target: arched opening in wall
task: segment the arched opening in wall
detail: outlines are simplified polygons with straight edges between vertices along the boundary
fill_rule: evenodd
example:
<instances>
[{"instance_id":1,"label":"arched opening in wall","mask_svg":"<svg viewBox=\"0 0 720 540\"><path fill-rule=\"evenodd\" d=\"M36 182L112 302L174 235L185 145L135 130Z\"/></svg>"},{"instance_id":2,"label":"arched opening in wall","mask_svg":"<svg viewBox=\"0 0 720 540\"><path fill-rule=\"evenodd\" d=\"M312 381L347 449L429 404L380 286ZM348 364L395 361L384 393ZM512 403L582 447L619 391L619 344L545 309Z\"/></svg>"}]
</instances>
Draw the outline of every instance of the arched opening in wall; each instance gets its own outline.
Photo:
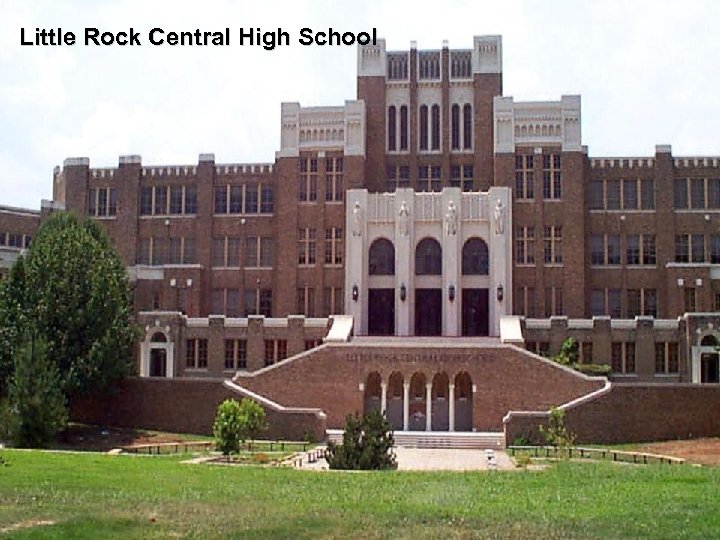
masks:
<instances>
[{"instance_id":1,"label":"arched opening in wall","mask_svg":"<svg viewBox=\"0 0 720 540\"><path fill-rule=\"evenodd\" d=\"M700 383L715 384L720 383L720 355L718 351L718 340L716 336L709 334L700 339Z\"/></svg>"},{"instance_id":2,"label":"arched opening in wall","mask_svg":"<svg viewBox=\"0 0 720 540\"><path fill-rule=\"evenodd\" d=\"M404 381L403 376L400 372L392 372L388 381L386 414L387 418L394 430L402 430L404 423L404 413L403 404L404 390L403 385Z\"/></svg>"},{"instance_id":3,"label":"arched opening in wall","mask_svg":"<svg viewBox=\"0 0 720 540\"><path fill-rule=\"evenodd\" d=\"M462 307L462 336L487 336L489 332L489 292L488 288L467 287L463 286L461 299ZM461 268L463 276L474 276L489 275L489 251L486 242L478 237L467 239L462 249L462 264Z\"/></svg>"},{"instance_id":4,"label":"arched opening in wall","mask_svg":"<svg viewBox=\"0 0 720 540\"><path fill-rule=\"evenodd\" d=\"M438 287L426 288L415 289L415 334L422 336L436 336L442 334L442 289ZM437 240L428 237L423 239L417 244L415 252L415 274L419 276L440 276L442 272L442 248Z\"/></svg>"},{"instance_id":5,"label":"arched opening in wall","mask_svg":"<svg viewBox=\"0 0 720 540\"><path fill-rule=\"evenodd\" d=\"M437 374L433 377L432 388L432 404L431 408L432 422L432 431L449 431L449 404L448 400L449 394L449 379L446 373L442 372Z\"/></svg>"},{"instance_id":6,"label":"arched opening in wall","mask_svg":"<svg viewBox=\"0 0 720 540\"><path fill-rule=\"evenodd\" d=\"M148 369L147 374L151 377L167 377L168 364L167 359L168 353L167 349L168 341L167 336L162 332L158 331L153 333L150 339L149 348Z\"/></svg>"},{"instance_id":7,"label":"arched opening in wall","mask_svg":"<svg viewBox=\"0 0 720 540\"><path fill-rule=\"evenodd\" d=\"M366 415L372 411L379 410L381 409L381 377L379 373L375 372L371 372L367 377L365 382L364 399L364 414Z\"/></svg>"},{"instance_id":8,"label":"arched opening in wall","mask_svg":"<svg viewBox=\"0 0 720 540\"><path fill-rule=\"evenodd\" d=\"M379 238L372 242L369 252L369 275L395 275L395 252L393 243L389 240L385 238Z\"/></svg>"},{"instance_id":9,"label":"arched opening in wall","mask_svg":"<svg viewBox=\"0 0 720 540\"><path fill-rule=\"evenodd\" d=\"M388 133L388 151L396 151L396 107L392 104L388 109L387 127Z\"/></svg>"},{"instance_id":10,"label":"arched opening in wall","mask_svg":"<svg viewBox=\"0 0 720 540\"><path fill-rule=\"evenodd\" d=\"M463 371L457 374L454 379L455 387L454 391L455 395L455 431L472 431L472 426L473 390L472 381L468 373Z\"/></svg>"},{"instance_id":11,"label":"arched opening in wall","mask_svg":"<svg viewBox=\"0 0 720 540\"><path fill-rule=\"evenodd\" d=\"M408 426L410 431L426 431L426 378L424 374L415 372L411 378L409 392L410 392L409 401L409 421Z\"/></svg>"}]
</instances>

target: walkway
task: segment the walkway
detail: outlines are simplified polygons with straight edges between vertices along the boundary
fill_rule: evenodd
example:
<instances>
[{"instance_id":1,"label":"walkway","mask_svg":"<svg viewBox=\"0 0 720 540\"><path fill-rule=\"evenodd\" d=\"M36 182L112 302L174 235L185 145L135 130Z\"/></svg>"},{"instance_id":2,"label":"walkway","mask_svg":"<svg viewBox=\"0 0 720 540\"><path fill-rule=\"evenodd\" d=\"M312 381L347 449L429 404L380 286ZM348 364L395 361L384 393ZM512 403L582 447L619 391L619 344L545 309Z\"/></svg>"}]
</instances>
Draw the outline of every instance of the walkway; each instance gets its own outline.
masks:
<instances>
[{"instance_id":1,"label":"walkway","mask_svg":"<svg viewBox=\"0 0 720 540\"><path fill-rule=\"evenodd\" d=\"M469 471L488 470L488 456L485 450L457 449L425 449L401 447L394 448L398 464L398 470L409 471ZM495 451L494 454L497 470L515 469L515 467L505 451ZM312 464L303 459L303 469L316 470L327 470L327 463L323 458Z\"/></svg>"}]
</instances>

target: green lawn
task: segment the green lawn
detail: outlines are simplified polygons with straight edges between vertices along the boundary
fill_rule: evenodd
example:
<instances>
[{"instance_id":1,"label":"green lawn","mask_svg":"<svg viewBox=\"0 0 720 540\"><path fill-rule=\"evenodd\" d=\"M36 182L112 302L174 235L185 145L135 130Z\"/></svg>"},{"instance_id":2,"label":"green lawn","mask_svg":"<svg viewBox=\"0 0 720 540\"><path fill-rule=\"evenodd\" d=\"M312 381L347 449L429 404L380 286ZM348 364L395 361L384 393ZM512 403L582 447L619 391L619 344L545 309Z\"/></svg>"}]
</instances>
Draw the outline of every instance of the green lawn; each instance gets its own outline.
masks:
<instances>
[{"instance_id":1,"label":"green lawn","mask_svg":"<svg viewBox=\"0 0 720 540\"><path fill-rule=\"evenodd\" d=\"M180 457L109 456L98 454L44 453L7 450L0 454L11 463L0 467L0 530L16 523L49 520L56 524L14 530L1 538L165 538L169 537L294 538L562 538L716 538L720 536L720 469L683 466L635 466L606 463L559 463L542 472L445 473L322 473L273 468L196 465L179 464Z\"/></svg>"}]
</instances>

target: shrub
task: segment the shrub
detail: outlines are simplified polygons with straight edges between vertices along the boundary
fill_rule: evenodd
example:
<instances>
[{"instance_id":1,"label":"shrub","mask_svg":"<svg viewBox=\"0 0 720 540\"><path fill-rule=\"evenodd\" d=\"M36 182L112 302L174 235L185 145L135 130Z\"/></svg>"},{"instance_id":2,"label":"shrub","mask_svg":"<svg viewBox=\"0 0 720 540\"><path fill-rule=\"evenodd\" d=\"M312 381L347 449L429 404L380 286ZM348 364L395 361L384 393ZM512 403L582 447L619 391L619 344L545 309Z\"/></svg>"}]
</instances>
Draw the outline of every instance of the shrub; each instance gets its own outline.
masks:
<instances>
[{"instance_id":1,"label":"shrub","mask_svg":"<svg viewBox=\"0 0 720 540\"><path fill-rule=\"evenodd\" d=\"M266 427L265 420L265 411L259 404L249 399L244 399L240 402L232 399L224 400L218 407L213 430L216 442L216 448L225 455L239 453L240 443L256 438Z\"/></svg>"},{"instance_id":2,"label":"shrub","mask_svg":"<svg viewBox=\"0 0 720 540\"><path fill-rule=\"evenodd\" d=\"M218 407L213 428L213 432L215 439L216 448L225 455L234 454L239 452L240 438L240 405L237 400L229 399L222 402Z\"/></svg>"},{"instance_id":3,"label":"shrub","mask_svg":"<svg viewBox=\"0 0 720 540\"><path fill-rule=\"evenodd\" d=\"M547 427L539 426L540 432L544 434L547 444L556 447L564 454L568 447L572 446L575 440L575 435L568 431L564 423L564 411L555 407L551 409L550 416Z\"/></svg>"},{"instance_id":4,"label":"shrub","mask_svg":"<svg viewBox=\"0 0 720 540\"><path fill-rule=\"evenodd\" d=\"M346 425L341 446L330 442L326 454L329 467L333 469L358 470L374 470L395 469L397 465L392 449L394 442L393 432L389 423L385 416L378 411L373 411L361 419L357 413L346 417Z\"/></svg>"}]
</instances>

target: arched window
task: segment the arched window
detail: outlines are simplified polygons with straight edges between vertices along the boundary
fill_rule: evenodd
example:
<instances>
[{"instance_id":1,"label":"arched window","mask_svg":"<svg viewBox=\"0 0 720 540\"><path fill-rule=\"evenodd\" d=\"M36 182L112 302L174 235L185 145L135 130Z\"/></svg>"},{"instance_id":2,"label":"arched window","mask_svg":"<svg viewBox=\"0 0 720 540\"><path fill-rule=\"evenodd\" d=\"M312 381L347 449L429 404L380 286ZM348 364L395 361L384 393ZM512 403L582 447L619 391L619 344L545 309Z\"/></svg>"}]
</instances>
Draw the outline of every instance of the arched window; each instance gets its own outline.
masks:
<instances>
[{"instance_id":1,"label":"arched window","mask_svg":"<svg viewBox=\"0 0 720 540\"><path fill-rule=\"evenodd\" d=\"M440 150L440 109L438 104L433 105L431 110L432 122L432 131L431 146L432 150Z\"/></svg>"},{"instance_id":2,"label":"arched window","mask_svg":"<svg viewBox=\"0 0 720 540\"><path fill-rule=\"evenodd\" d=\"M487 275L489 272L489 256L487 243L479 238L471 238L464 244L462 252L462 275Z\"/></svg>"},{"instance_id":3,"label":"arched window","mask_svg":"<svg viewBox=\"0 0 720 540\"><path fill-rule=\"evenodd\" d=\"M416 275L441 275L442 271L442 249L437 240L430 238L425 238L419 242L416 248L415 259L415 271Z\"/></svg>"},{"instance_id":4,"label":"arched window","mask_svg":"<svg viewBox=\"0 0 720 540\"><path fill-rule=\"evenodd\" d=\"M420 150L428 150L428 109L427 105L423 105L420 107L419 130L419 146Z\"/></svg>"},{"instance_id":5,"label":"arched window","mask_svg":"<svg viewBox=\"0 0 720 540\"><path fill-rule=\"evenodd\" d=\"M160 343L166 343L167 339L164 333L160 332L157 332L152 335L150 342Z\"/></svg>"},{"instance_id":6,"label":"arched window","mask_svg":"<svg viewBox=\"0 0 720 540\"><path fill-rule=\"evenodd\" d=\"M463 149L472 149L472 109L470 104L466 104L463 108Z\"/></svg>"},{"instance_id":7,"label":"arched window","mask_svg":"<svg viewBox=\"0 0 720 540\"><path fill-rule=\"evenodd\" d=\"M406 105L402 105L400 109L400 150L402 151L408 149L408 109Z\"/></svg>"},{"instance_id":8,"label":"arched window","mask_svg":"<svg viewBox=\"0 0 720 540\"><path fill-rule=\"evenodd\" d=\"M395 275L395 254L393 244L385 238L374 240L370 248L369 255L369 275Z\"/></svg>"},{"instance_id":9,"label":"arched window","mask_svg":"<svg viewBox=\"0 0 720 540\"><path fill-rule=\"evenodd\" d=\"M396 151L396 110L395 106L390 106L388 109L388 117L387 121L388 137L388 151Z\"/></svg>"},{"instance_id":10,"label":"arched window","mask_svg":"<svg viewBox=\"0 0 720 540\"><path fill-rule=\"evenodd\" d=\"M460 108L458 104L453 104L451 110L451 148L454 150L460 150Z\"/></svg>"},{"instance_id":11,"label":"arched window","mask_svg":"<svg viewBox=\"0 0 720 540\"><path fill-rule=\"evenodd\" d=\"M704 347L706 346L710 346L714 347L718 345L717 339L712 335L706 335L701 341L700 345Z\"/></svg>"}]
</instances>

